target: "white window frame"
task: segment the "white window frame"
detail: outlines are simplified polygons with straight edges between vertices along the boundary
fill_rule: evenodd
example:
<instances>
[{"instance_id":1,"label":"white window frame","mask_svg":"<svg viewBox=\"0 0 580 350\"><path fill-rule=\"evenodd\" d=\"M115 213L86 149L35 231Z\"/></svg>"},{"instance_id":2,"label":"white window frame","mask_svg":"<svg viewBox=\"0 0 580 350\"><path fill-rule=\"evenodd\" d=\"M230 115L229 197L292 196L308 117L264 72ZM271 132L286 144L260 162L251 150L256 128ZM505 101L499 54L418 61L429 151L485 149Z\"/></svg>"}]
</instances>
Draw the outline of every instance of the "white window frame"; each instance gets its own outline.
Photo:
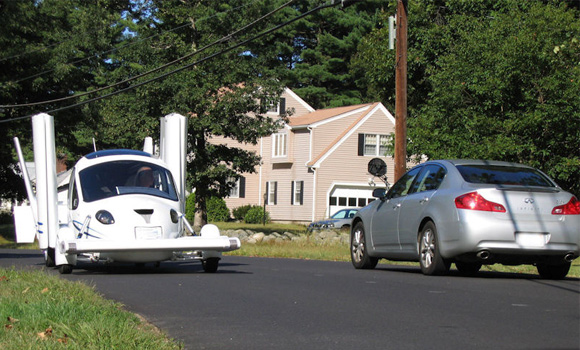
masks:
<instances>
[{"instance_id":1,"label":"white window frame","mask_svg":"<svg viewBox=\"0 0 580 350\"><path fill-rule=\"evenodd\" d=\"M272 134L272 157L274 158L283 157L287 157L287 152L288 152L287 148L288 134L286 133L274 133L276 134Z\"/></svg>"},{"instance_id":2,"label":"white window frame","mask_svg":"<svg viewBox=\"0 0 580 350\"><path fill-rule=\"evenodd\" d=\"M270 205L275 205L276 203L277 182L278 181L268 181L268 185L267 204Z\"/></svg>"},{"instance_id":3,"label":"white window frame","mask_svg":"<svg viewBox=\"0 0 580 350\"><path fill-rule=\"evenodd\" d=\"M302 188L300 187L303 187L303 181L293 181L293 186L292 184L293 191L292 195L293 197L292 204L294 205L298 205L298 206L302 205L301 198L302 196L303 198L303 193L301 193Z\"/></svg>"},{"instance_id":4,"label":"white window frame","mask_svg":"<svg viewBox=\"0 0 580 350\"><path fill-rule=\"evenodd\" d=\"M235 186L231 189L228 197L231 198L241 198L239 197L240 189L240 179L238 178L235 183Z\"/></svg>"},{"instance_id":5,"label":"white window frame","mask_svg":"<svg viewBox=\"0 0 580 350\"><path fill-rule=\"evenodd\" d=\"M272 114L280 114L280 104L278 103L269 103L267 113Z\"/></svg>"},{"instance_id":6,"label":"white window frame","mask_svg":"<svg viewBox=\"0 0 580 350\"><path fill-rule=\"evenodd\" d=\"M388 155L386 151L387 151L387 145L390 141L391 135L381 134L369 134L365 133L364 135L363 156L371 156L375 157L378 156L380 157ZM369 138L373 137L375 138L374 142L367 142L367 135ZM367 147L371 148L372 146L373 152L367 152Z\"/></svg>"}]
</instances>

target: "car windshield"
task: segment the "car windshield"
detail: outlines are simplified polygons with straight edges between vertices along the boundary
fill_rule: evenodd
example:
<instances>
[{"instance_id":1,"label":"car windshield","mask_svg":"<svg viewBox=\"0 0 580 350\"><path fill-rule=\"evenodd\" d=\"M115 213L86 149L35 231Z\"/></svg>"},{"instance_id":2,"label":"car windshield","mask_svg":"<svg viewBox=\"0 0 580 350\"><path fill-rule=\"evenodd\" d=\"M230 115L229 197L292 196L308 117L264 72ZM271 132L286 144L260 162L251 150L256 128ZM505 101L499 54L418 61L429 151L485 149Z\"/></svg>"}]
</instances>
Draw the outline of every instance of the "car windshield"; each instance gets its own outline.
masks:
<instances>
[{"instance_id":1,"label":"car windshield","mask_svg":"<svg viewBox=\"0 0 580 350\"><path fill-rule=\"evenodd\" d=\"M176 201L178 200L171 174L167 169L154 164L140 161L129 160L127 161L117 161L107 162L95 165L83 170L79 172L81 190L84 202L90 202L109 197L126 194L143 194L157 196Z\"/></svg>"},{"instance_id":2,"label":"car windshield","mask_svg":"<svg viewBox=\"0 0 580 350\"><path fill-rule=\"evenodd\" d=\"M458 165L457 168L461 174L465 181L472 183L505 185L536 186L543 187L552 187L556 186L550 180L537 170L530 168L491 165Z\"/></svg>"},{"instance_id":3,"label":"car windshield","mask_svg":"<svg viewBox=\"0 0 580 350\"><path fill-rule=\"evenodd\" d=\"M357 211L358 210L341 210L330 217L333 219L338 219L353 218Z\"/></svg>"}]
</instances>

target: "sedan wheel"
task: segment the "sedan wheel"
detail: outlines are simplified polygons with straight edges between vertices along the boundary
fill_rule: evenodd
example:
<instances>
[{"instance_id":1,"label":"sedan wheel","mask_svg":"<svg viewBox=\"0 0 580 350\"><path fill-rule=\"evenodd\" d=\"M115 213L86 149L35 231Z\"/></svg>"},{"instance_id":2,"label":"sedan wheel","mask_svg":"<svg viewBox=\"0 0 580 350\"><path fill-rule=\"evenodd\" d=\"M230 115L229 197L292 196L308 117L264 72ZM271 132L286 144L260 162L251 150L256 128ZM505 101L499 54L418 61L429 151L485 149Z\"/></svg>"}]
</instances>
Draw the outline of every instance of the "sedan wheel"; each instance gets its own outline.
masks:
<instances>
[{"instance_id":1,"label":"sedan wheel","mask_svg":"<svg viewBox=\"0 0 580 350\"><path fill-rule=\"evenodd\" d=\"M419 236L419 242L420 264L423 274L428 275L443 275L447 273L451 264L445 261L441 256L439 252L439 248L436 229L433 222L427 222L424 226Z\"/></svg>"},{"instance_id":2,"label":"sedan wheel","mask_svg":"<svg viewBox=\"0 0 580 350\"><path fill-rule=\"evenodd\" d=\"M477 274L477 273L480 269L482 265L483 264L477 263L476 263L455 262L456 267L460 274L467 276L471 276Z\"/></svg>"},{"instance_id":3,"label":"sedan wheel","mask_svg":"<svg viewBox=\"0 0 580 350\"><path fill-rule=\"evenodd\" d=\"M364 226L362 222L358 222L355 226L351 234L351 259L353 266L357 269L371 269L375 268L378 262L378 258L370 257L367 252L365 238L364 230Z\"/></svg>"},{"instance_id":4,"label":"sedan wheel","mask_svg":"<svg viewBox=\"0 0 580 350\"><path fill-rule=\"evenodd\" d=\"M540 276L544 279L551 279L555 280L560 279L564 279L568 273L571 265L571 263L565 263L556 265L541 264L537 264L537 269Z\"/></svg>"}]
</instances>

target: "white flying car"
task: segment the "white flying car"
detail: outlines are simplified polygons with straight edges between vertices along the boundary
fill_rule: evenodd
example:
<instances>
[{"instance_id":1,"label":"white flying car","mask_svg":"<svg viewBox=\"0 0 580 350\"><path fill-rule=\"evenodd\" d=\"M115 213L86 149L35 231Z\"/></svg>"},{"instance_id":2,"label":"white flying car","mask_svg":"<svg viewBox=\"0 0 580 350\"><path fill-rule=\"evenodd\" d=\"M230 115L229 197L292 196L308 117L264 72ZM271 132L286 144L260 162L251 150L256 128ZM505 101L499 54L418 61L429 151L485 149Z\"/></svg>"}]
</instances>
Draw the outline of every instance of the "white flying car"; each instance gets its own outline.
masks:
<instances>
[{"instance_id":1,"label":"white flying car","mask_svg":"<svg viewBox=\"0 0 580 350\"><path fill-rule=\"evenodd\" d=\"M57 198L55 149L53 117L47 114L38 114L32 118L35 165L36 169L36 192L32 188L17 137L15 143L31 206L17 206L14 213L17 242L22 243L38 240L40 249L44 251L46 266L58 266L60 273L71 273L78 260L98 262L158 263L167 260L192 259L200 260L205 272L216 272L222 252L240 249L240 239L221 236L218 227L210 224L204 226L198 235L186 236L185 229L194 232L183 214L185 205L186 132L186 120L184 116L172 114L161 119L160 158L152 156L152 142L146 142L145 151L125 150L108 150L91 153L81 158L72 169L66 203L59 203Z\"/></svg>"}]
</instances>

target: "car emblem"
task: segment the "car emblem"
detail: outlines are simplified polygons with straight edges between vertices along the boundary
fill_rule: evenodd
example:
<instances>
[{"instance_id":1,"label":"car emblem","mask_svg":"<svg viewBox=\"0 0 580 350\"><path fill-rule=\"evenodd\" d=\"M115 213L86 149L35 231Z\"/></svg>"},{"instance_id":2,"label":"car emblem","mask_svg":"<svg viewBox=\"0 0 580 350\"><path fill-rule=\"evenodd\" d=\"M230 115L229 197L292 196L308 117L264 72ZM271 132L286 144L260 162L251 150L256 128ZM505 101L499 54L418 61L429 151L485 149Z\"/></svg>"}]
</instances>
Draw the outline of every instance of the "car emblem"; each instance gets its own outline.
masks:
<instances>
[{"instance_id":1,"label":"car emblem","mask_svg":"<svg viewBox=\"0 0 580 350\"><path fill-rule=\"evenodd\" d=\"M534 199L532 198L525 198L524 201L526 203L530 203L530 204L534 203Z\"/></svg>"}]
</instances>

